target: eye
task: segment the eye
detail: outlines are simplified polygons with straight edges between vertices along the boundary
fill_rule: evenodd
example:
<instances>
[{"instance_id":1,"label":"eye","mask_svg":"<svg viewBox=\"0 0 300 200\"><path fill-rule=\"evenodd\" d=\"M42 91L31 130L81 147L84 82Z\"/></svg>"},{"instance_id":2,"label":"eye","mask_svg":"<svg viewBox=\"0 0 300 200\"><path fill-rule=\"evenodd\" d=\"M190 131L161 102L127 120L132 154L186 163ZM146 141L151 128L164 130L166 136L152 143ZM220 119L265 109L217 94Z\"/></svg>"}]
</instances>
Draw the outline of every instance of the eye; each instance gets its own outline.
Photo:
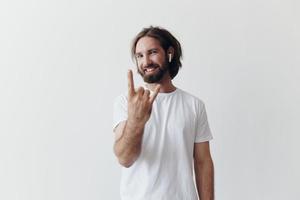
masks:
<instances>
[{"instance_id":1,"label":"eye","mask_svg":"<svg viewBox=\"0 0 300 200\"><path fill-rule=\"evenodd\" d=\"M157 50L152 50L151 49L150 54L156 54L157 52Z\"/></svg>"},{"instance_id":2,"label":"eye","mask_svg":"<svg viewBox=\"0 0 300 200\"><path fill-rule=\"evenodd\" d=\"M138 59L142 58L142 54L137 54L135 55L136 59Z\"/></svg>"}]
</instances>

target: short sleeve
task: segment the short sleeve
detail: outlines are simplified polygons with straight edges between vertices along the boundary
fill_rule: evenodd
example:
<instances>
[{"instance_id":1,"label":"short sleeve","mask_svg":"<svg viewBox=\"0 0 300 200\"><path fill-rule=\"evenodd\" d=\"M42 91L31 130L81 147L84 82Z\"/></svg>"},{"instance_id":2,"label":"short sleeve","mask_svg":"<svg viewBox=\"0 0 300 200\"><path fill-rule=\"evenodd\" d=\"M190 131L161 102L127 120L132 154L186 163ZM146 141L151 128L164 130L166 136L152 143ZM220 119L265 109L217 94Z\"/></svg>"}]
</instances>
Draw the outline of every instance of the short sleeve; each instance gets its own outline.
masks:
<instances>
[{"instance_id":1,"label":"short sleeve","mask_svg":"<svg viewBox=\"0 0 300 200\"><path fill-rule=\"evenodd\" d=\"M114 100L113 111L113 124L112 126L113 130L115 129L120 122L127 120L128 116L127 109L127 97L124 95L120 95Z\"/></svg>"},{"instance_id":2,"label":"short sleeve","mask_svg":"<svg viewBox=\"0 0 300 200\"><path fill-rule=\"evenodd\" d=\"M213 139L208 122L206 111L204 103L200 101L200 102L197 108L196 124L196 128L195 143L199 143L208 141L212 139Z\"/></svg>"}]
</instances>

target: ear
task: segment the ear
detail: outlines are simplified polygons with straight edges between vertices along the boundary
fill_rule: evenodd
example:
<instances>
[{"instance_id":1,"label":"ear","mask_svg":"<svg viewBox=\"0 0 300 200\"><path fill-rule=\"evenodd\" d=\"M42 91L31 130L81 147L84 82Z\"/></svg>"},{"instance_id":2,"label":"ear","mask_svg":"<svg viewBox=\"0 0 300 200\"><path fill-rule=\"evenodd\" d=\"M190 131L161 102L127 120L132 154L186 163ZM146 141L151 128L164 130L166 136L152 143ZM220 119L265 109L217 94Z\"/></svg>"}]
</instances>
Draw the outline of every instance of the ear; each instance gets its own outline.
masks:
<instances>
[{"instance_id":1,"label":"ear","mask_svg":"<svg viewBox=\"0 0 300 200\"><path fill-rule=\"evenodd\" d=\"M168 57L170 53L173 59L174 56L174 48L171 46L170 46L167 51L167 53Z\"/></svg>"},{"instance_id":2,"label":"ear","mask_svg":"<svg viewBox=\"0 0 300 200\"><path fill-rule=\"evenodd\" d=\"M174 56L174 48L173 47L169 47L167 51L167 54L169 63L171 63L172 60Z\"/></svg>"}]
</instances>

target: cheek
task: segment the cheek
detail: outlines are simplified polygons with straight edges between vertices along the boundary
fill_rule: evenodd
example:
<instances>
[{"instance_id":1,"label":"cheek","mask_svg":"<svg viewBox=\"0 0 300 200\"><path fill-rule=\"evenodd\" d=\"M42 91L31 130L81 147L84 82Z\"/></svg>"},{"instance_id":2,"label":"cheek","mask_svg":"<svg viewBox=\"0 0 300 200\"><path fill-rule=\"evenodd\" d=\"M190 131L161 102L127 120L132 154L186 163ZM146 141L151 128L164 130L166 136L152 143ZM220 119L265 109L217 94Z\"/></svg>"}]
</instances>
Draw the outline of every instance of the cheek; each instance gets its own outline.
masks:
<instances>
[{"instance_id":1,"label":"cheek","mask_svg":"<svg viewBox=\"0 0 300 200\"><path fill-rule=\"evenodd\" d=\"M136 65L138 71L141 72L142 72L142 65L138 63Z\"/></svg>"},{"instance_id":2,"label":"cheek","mask_svg":"<svg viewBox=\"0 0 300 200\"><path fill-rule=\"evenodd\" d=\"M141 66L141 61L140 63L137 59L135 62L137 68L140 68Z\"/></svg>"},{"instance_id":3,"label":"cheek","mask_svg":"<svg viewBox=\"0 0 300 200\"><path fill-rule=\"evenodd\" d=\"M142 68L144 64L143 63L142 61L138 61L137 60L136 65L140 70Z\"/></svg>"},{"instance_id":4,"label":"cheek","mask_svg":"<svg viewBox=\"0 0 300 200\"><path fill-rule=\"evenodd\" d=\"M164 63L164 58L160 56L156 56L158 57L155 57L152 59L153 63L160 64L160 65Z\"/></svg>"}]
</instances>

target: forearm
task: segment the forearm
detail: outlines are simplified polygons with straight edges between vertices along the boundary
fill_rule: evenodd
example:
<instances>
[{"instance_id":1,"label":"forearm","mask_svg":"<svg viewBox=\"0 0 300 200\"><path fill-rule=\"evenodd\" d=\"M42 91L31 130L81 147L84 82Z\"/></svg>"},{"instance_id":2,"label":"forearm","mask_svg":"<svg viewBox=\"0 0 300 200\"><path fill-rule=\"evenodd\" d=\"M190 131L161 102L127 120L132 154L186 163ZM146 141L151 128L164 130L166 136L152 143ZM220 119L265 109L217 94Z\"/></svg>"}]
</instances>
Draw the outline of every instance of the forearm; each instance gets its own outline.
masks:
<instances>
[{"instance_id":1,"label":"forearm","mask_svg":"<svg viewBox=\"0 0 300 200\"><path fill-rule=\"evenodd\" d=\"M140 125L133 123L126 122L125 128L124 128L122 136L115 142L114 146L114 150L115 154L118 158L120 164L126 167L130 167L138 157L140 153L142 144L142 139L143 135L144 125Z\"/></svg>"},{"instance_id":2,"label":"forearm","mask_svg":"<svg viewBox=\"0 0 300 200\"><path fill-rule=\"evenodd\" d=\"M214 170L213 163L211 159L204 161L201 163L196 163L195 161L195 171L196 183L198 192L200 199L201 200L213 200L214 198Z\"/></svg>"}]
</instances>

